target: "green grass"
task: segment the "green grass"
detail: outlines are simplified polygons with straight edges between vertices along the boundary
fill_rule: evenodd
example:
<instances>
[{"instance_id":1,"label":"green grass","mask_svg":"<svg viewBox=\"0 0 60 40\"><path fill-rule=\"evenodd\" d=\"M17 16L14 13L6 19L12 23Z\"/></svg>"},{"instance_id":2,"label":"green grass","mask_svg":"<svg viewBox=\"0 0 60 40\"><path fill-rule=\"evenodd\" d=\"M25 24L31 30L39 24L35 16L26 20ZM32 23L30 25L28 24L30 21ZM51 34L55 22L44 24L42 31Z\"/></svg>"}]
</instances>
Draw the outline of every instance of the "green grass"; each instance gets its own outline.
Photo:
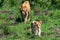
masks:
<instances>
[{"instance_id":1,"label":"green grass","mask_svg":"<svg viewBox=\"0 0 60 40\"><path fill-rule=\"evenodd\" d=\"M17 34L15 36L10 34L10 35L5 36L0 38L0 40L56 40L56 39L60 40L60 37L56 37L54 34L55 34L55 29L59 27L60 27L60 10L49 10L49 11L48 15L44 15L43 12L43 11L41 11L42 13L40 14L43 14L39 16L35 16L33 10L30 11L30 21L26 23L26 24L22 22L23 23L19 23L14 26L15 25L7 25L15 21L16 18L20 15L19 9L17 7L13 7L9 9L6 10L9 10L13 12L14 16L15 19L14 20L6 21L7 17L8 19L9 13L2 14L1 12L0 17L0 27L1 25L5 26L5 25L2 24L6 23L6 26L8 29L10 33L14 33L13 32ZM23 29L29 26L32 26L30 25L33 20L37 19L44 21L42 20L45 20L45 24L44 22L41 26L42 33L43 32L47 33L45 35L40 37L36 36L35 38L31 38L31 35L27 35L28 31L30 34L32 32L29 32L29 30L25 30ZM3 29L2 27L0 30L1 30L0 33L1 34L2 34L4 30ZM54 27L55 28L51 30L49 29L52 25ZM52 16L49 15L52 14ZM56 23L57 26L55 26ZM3 10L2 8L1 10ZM52 32L53 34L51 34ZM50 34L52 35L49 35Z\"/></svg>"}]
</instances>

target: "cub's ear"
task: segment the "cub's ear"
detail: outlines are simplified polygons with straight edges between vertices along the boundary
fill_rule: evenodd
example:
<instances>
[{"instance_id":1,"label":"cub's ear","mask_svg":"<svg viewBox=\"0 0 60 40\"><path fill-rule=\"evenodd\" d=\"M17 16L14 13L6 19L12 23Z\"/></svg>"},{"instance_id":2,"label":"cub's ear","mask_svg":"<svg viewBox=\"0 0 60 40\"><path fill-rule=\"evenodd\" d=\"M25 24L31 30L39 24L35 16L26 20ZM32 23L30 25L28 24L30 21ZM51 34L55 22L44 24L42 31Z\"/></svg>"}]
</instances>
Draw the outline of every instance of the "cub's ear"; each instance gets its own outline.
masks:
<instances>
[{"instance_id":1,"label":"cub's ear","mask_svg":"<svg viewBox=\"0 0 60 40\"><path fill-rule=\"evenodd\" d=\"M40 21L40 24L42 24L42 21Z\"/></svg>"}]
</instances>

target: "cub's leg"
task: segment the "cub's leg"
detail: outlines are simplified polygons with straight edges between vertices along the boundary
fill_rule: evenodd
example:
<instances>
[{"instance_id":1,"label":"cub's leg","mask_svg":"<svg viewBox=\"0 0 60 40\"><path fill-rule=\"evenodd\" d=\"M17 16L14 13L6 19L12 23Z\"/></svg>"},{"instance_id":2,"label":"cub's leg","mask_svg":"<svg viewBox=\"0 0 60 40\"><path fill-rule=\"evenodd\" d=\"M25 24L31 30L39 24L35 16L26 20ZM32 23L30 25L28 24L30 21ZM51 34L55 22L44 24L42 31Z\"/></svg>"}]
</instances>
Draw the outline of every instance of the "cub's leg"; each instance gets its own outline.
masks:
<instances>
[{"instance_id":1,"label":"cub's leg","mask_svg":"<svg viewBox=\"0 0 60 40\"><path fill-rule=\"evenodd\" d=\"M38 30L36 30L35 33L35 35L38 35Z\"/></svg>"},{"instance_id":2,"label":"cub's leg","mask_svg":"<svg viewBox=\"0 0 60 40\"><path fill-rule=\"evenodd\" d=\"M41 35L41 29L39 27L38 34L39 38Z\"/></svg>"}]
</instances>

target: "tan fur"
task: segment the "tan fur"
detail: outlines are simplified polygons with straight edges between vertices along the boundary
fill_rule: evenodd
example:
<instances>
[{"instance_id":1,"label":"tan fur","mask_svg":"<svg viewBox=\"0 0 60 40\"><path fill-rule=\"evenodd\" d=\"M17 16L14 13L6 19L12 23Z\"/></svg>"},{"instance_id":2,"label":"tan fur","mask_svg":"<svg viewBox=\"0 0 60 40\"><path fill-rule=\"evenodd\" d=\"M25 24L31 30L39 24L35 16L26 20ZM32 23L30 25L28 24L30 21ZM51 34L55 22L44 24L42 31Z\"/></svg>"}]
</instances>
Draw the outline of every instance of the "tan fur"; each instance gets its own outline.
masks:
<instances>
[{"instance_id":1,"label":"tan fur","mask_svg":"<svg viewBox=\"0 0 60 40\"><path fill-rule=\"evenodd\" d=\"M31 31L33 35L36 35L40 36L41 34L41 27L42 21L33 21L31 24L31 28L32 30Z\"/></svg>"},{"instance_id":2,"label":"tan fur","mask_svg":"<svg viewBox=\"0 0 60 40\"><path fill-rule=\"evenodd\" d=\"M23 17L25 15L24 19L25 23L28 19L30 10L30 6L29 1L25 1L19 8L22 12Z\"/></svg>"},{"instance_id":3,"label":"tan fur","mask_svg":"<svg viewBox=\"0 0 60 40\"><path fill-rule=\"evenodd\" d=\"M30 11L30 6L29 1L25 1L20 8L23 12L23 10L26 11Z\"/></svg>"}]
</instances>

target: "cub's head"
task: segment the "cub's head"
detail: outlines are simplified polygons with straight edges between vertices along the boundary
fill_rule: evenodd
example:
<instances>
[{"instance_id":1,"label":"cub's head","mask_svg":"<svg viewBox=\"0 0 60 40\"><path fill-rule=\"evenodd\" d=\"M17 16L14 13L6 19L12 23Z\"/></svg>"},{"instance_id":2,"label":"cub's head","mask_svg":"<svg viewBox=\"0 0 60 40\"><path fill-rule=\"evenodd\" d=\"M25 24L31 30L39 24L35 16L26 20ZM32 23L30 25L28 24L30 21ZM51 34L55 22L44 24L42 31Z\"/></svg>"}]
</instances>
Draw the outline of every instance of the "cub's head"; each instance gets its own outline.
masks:
<instances>
[{"instance_id":1,"label":"cub's head","mask_svg":"<svg viewBox=\"0 0 60 40\"><path fill-rule=\"evenodd\" d=\"M33 21L32 24L33 27L40 28L40 27L42 23L42 21L36 20L37 21Z\"/></svg>"},{"instance_id":2,"label":"cub's head","mask_svg":"<svg viewBox=\"0 0 60 40\"><path fill-rule=\"evenodd\" d=\"M34 22L37 27L39 28L41 26L42 22L43 21L36 21Z\"/></svg>"}]
</instances>

